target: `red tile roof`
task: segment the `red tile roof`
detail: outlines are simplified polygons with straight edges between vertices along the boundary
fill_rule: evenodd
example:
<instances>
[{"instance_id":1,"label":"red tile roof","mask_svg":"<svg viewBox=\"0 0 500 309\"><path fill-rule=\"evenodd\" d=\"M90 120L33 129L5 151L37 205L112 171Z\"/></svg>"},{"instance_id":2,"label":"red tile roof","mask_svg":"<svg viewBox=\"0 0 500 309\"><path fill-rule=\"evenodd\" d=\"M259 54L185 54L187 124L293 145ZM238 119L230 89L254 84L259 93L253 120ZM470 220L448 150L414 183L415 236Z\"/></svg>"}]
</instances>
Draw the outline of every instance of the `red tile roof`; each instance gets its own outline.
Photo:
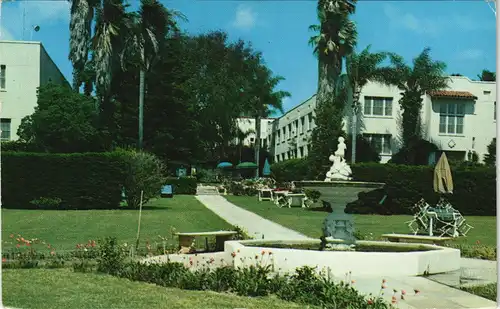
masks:
<instances>
[{"instance_id":1,"label":"red tile roof","mask_svg":"<svg viewBox=\"0 0 500 309\"><path fill-rule=\"evenodd\" d=\"M478 98L471 93L467 91L453 91L442 90L438 91L433 91L429 92L430 97L441 98L446 98L465 99L471 99L475 100Z\"/></svg>"}]
</instances>

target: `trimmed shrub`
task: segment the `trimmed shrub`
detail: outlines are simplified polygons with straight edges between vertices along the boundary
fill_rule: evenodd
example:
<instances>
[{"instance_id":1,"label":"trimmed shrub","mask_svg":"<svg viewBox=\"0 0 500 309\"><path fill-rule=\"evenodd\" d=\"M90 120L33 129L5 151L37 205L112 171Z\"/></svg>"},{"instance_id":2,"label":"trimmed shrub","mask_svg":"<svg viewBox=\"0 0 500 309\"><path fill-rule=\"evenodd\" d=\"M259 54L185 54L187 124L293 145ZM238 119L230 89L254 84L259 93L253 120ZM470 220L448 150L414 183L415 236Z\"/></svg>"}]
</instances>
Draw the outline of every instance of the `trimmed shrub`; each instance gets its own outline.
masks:
<instances>
[{"instance_id":1,"label":"trimmed shrub","mask_svg":"<svg viewBox=\"0 0 500 309\"><path fill-rule=\"evenodd\" d=\"M367 164L356 164L352 168L355 180L362 181L382 182L387 183L384 192L387 198L382 207L375 202L381 195L374 199L372 195L366 195L372 197L371 203L360 195L363 201L381 210L374 213L399 214L411 214L410 208L423 197L430 204L438 202L439 195L434 192L433 187L434 167L428 166L416 166L385 164ZM492 168L477 166L462 166L452 170L454 186L454 193L447 197L448 201L459 211L464 215L496 215L496 171Z\"/></svg>"},{"instance_id":2,"label":"trimmed shrub","mask_svg":"<svg viewBox=\"0 0 500 309\"><path fill-rule=\"evenodd\" d=\"M4 208L32 208L47 207L57 205L58 209L107 209L120 207L121 191L127 172L127 163L122 154L118 153L49 154L45 153L3 152L1 161L2 175L2 203ZM52 203L59 200L61 203Z\"/></svg>"},{"instance_id":3,"label":"trimmed shrub","mask_svg":"<svg viewBox=\"0 0 500 309\"><path fill-rule=\"evenodd\" d=\"M196 195L197 182L197 180L195 177L191 177L187 176L189 177L170 177L166 178L165 183L171 185L172 185L173 193L174 194Z\"/></svg>"},{"instance_id":4,"label":"trimmed shrub","mask_svg":"<svg viewBox=\"0 0 500 309\"><path fill-rule=\"evenodd\" d=\"M134 150L119 150L127 160L128 166L129 168L125 182L125 189L127 201L127 206L136 208L139 207L141 196L141 191L143 191L143 203L147 203L152 198L160 196L161 189L165 182L165 167L161 160L153 154Z\"/></svg>"},{"instance_id":5,"label":"trimmed shrub","mask_svg":"<svg viewBox=\"0 0 500 309\"><path fill-rule=\"evenodd\" d=\"M271 169L271 177L275 179L278 182L285 182L305 180L307 178L308 170L309 165L307 160L301 159L292 159L283 161L272 164Z\"/></svg>"}]
</instances>

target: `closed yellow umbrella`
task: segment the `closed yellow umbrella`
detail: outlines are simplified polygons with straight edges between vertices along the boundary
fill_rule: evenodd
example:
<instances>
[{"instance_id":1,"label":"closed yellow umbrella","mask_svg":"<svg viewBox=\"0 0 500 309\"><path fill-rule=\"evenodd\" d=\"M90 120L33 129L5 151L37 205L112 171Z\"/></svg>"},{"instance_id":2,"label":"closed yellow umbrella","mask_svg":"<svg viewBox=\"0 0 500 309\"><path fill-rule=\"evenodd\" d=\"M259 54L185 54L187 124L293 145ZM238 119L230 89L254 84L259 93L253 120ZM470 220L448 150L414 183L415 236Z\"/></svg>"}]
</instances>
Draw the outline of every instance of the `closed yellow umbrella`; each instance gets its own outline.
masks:
<instances>
[{"instance_id":1,"label":"closed yellow umbrella","mask_svg":"<svg viewBox=\"0 0 500 309\"><path fill-rule=\"evenodd\" d=\"M445 153L443 152L435 167L434 174L434 190L436 193L447 194L453 194L453 181L450 167Z\"/></svg>"}]
</instances>

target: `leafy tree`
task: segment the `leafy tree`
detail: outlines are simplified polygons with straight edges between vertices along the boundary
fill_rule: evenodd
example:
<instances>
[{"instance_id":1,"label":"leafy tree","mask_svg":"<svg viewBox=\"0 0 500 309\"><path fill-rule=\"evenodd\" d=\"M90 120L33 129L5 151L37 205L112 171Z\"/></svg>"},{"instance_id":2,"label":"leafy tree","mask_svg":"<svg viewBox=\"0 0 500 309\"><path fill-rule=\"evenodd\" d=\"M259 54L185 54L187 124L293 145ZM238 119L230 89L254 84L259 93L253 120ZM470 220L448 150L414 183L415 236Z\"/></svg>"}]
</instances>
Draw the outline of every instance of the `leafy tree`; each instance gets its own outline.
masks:
<instances>
[{"instance_id":1,"label":"leafy tree","mask_svg":"<svg viewBox=\"0 0 500 309\"><path fill-rule=\"evenodd\" d=\"M409 145L410 141L414 142L421 139L421 122L420 115L423 102L423 96L427 93L443 89L448 87L448 79L445 75L446 64L441 61L435 61L430 58L430 48L425 48L422 53L413 60L413 68L405 63L403 58L393 53L389 54L391 62L391 66L384 69L384 78L387 83L397 86L402 92L402 98L398 101L402 110L402 131L401 133L403 148Z\"/></svg>"},{"instance_id":2,"label":"leafy tree","mask_svg":"<svg viewBox=\"0 0 500 309\"><path fill-rule=\"evenodd\" d=\"M478 77L480 81L485 81L492 82L496 81L496 73L485 69L483 70L482 70L481 74L476 76Z\"/></svg>"},{"instance_id":3,"label":"leafy tree","mask_svg":"<svg viewBox=\"0 0 500 309\"><path fill-rule=\"evenodd\" d=\"M486 165L491 166L495 166L496 164L496 138L493 138L492 142L487 146L487 154L485 154L484 159L485 166Z\"/></svg>"},{"instance_id":4,"label":"leafy tree","mask_svg":"<svg viewBox=\"0 0 500 309\"><path fill-rule=\"evenodd\" d=\"M102 145L101 135L96 125L98 115L95 109L95 102L92 98L73 92L70 88L50 83L39 88L37 105L33 114L22 119L18 132L21 141L33 144L44 151L66 153L77 152L101 151L106 150Z\"/></svg>"}]
</instances>

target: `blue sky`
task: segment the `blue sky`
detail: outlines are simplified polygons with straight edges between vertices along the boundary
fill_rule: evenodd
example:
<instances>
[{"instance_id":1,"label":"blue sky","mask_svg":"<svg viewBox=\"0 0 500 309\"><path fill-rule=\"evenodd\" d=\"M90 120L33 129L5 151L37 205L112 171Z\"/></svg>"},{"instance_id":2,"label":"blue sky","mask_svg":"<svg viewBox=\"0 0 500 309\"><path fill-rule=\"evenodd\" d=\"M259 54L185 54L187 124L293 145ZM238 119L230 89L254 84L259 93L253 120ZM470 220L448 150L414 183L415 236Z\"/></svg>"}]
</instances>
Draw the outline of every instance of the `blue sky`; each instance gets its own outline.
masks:
<instances>
[{"instance_id":1,"label":"blue sky","mask_svg":"<svg viewBox=\"0 0 500 309\"><path fill-rule=\"evenodd\" d=\"M372 44L372 51L390 51L401 54L408 62L427 46L431 47L431 54L434 59L445 61L448 66L447 73L460 73L474 79L482 69L496 70L496 24L494 15L484 1L358 1L356 13L353 17L357 24L359 34L358 50ZM162 2L168 7L181 11L189 20L181 25L184 29L193 34L215 30L225 30L233 41L240 38L251 42L256 49L262 51L267 64L274 72L286 78L280 88L292 92L292 97L284 102L285 110L290 109L315 93L317 80L317 61L307 43L312 33L308 31L308 26L316 23L316 1L207 1L178 0ZM31 40L41 41L52 58L67 78L71 80L71 65L68 60L69 38L69 3L65 1L28 1L4 2L2 6L1 39ZM31 31L32 25L38 25L42 28L36 33ZM137 8L139 1L129 1L133 8Z\"/></svg>"}]
</instances>

